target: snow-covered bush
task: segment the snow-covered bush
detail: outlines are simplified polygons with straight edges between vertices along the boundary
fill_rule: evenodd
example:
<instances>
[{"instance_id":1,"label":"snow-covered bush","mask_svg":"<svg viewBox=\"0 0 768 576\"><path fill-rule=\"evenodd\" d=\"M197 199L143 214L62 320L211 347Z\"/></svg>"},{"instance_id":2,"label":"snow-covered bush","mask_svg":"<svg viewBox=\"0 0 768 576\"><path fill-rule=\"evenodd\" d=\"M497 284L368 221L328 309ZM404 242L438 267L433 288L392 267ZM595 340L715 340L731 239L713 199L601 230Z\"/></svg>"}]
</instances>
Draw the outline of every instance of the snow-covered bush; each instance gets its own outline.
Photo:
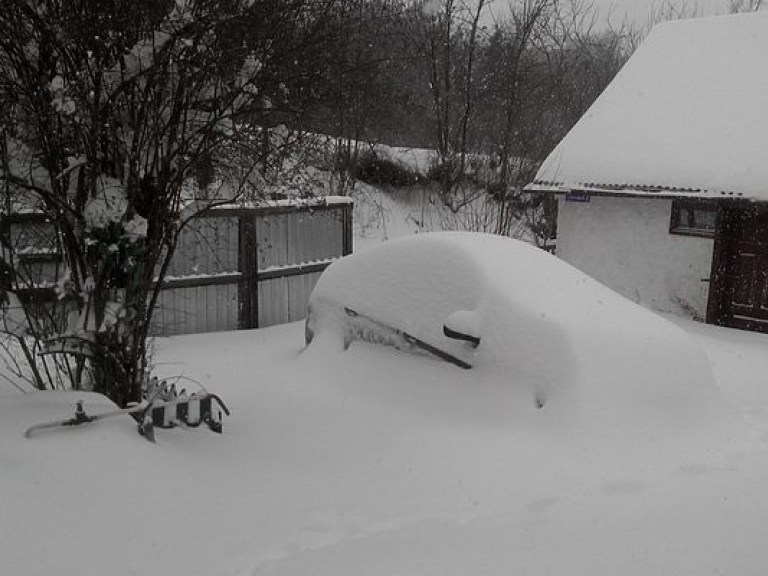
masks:
<instances>
[{"instance_id":1,"label":"snow-covered bush","mask_svg":"<svg viewBox=\"0 0 768 576\"><path fill-rule=\"evenodd\" d=\"M51 223L53 276L44 283L21 277L12 246L2 260L13 273L8 287L26 295L19 299L37 319L18 344L28 347L33 382L42 389L64 382L75 387L92 386L121 404L138 399L148 371L148 331L154 307L182 228L189 219L215 205L248 195L258 196L296 143L279 126L296 122L321 91L315 87L322 80L334 2L321 6L308 0L238 2L190 0L180 2L88 0L74 4L19 0L0 12L0 90L2 141L0 148L0 179L4 183L6 216L18 209L35 209Z\"/></svg>"}]
</instances>

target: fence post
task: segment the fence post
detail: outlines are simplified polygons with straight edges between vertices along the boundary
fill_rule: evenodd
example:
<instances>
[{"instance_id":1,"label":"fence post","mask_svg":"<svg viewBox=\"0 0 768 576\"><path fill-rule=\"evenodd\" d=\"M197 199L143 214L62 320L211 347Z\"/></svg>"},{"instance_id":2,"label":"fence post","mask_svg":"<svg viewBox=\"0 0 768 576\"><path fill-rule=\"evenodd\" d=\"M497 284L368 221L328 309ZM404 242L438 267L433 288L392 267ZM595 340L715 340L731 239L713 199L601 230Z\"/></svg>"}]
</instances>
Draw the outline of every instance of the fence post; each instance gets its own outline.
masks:
<instances>
[{"instance_id":1,"label":"fence post","mask_svg":"<svg viewBox=\"0 0 768 576\"><path fill-rule=\"evenodd\" d=\"M346 204L342 210L343 224L342 256L346 256L352 253L353 249L353 221L352 217L353 215L352 204Z\"/></svg>"},{"instance_id":2,"label":"fence post","mask_svg":"<svg viewBox=\"0 0 768 576\"><path fill-rule=\"evenodd\" d=\"M249 211L239 216L239 242L238 249L239 267L242 277L238 287L239 305L238 329L250 329L258 327L258 273L256 223L255 213Z\"/></svg>"}]
</instances>

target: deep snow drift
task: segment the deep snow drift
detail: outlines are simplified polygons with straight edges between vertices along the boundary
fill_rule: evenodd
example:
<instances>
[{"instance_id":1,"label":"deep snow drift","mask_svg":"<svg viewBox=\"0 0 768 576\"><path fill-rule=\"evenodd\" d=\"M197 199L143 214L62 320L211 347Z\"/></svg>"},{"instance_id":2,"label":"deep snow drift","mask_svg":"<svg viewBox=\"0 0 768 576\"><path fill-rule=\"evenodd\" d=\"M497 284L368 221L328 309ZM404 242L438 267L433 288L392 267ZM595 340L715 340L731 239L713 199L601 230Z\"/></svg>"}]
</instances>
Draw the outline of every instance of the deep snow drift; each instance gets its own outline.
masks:
<instances>
[{"instance_id":1,"label":"deep snow drift","mask_svg":"<svg viewBox=\"0 0 768 576\"><path fill-rule=\"evenodd\" d=\"M3 574L157 575L176 574L238 576L272 574L348 576L361 574L527 575L763 574L768 557L761 534L768 515L764 493L768 469L765 447L768 397L758 375L768 372L767 337L696 325L729 402L752 418L752 442L735 442L729 450L706 457L706 440L689 457L667 451L659 441L653 465L601 458L590 452L573 452L573 443L523 430L510 418L508 386L498 386L436 359L356 341L347 351L325 347L302 349L303 325L295 324L257 331L180 337L158 341L158 371L193 378L222 395L233 410L220 437L202 429L158 430L156 446L139 437L130 418L23 439L23 428L40 420L69 414L77 394L4 394L0 399L0 560ZM619 457L624 444L617 439L614 452Z\"/></svg>"},{"instance_id":2,"label":"deep snow drift","mask_svg":"<svg viewBox=\"0 0 768 576\"><path fill-rule=\"evenodd\" d=\"M68 417L79 398L94 412L107 407L103 399L84 393L26 394L6 381L0 387L0 574L156 575L243 576L268 575L358 576L379 574L625 576L730 574L763 576L768 557L761 533L768 520L765 486L768 481L768 337L682 322L680 330L554 264L541 264L542 253L513 248L515 265L506 266L507 249L482 246L482 256L452 244L440 273L438 256L412 260L408 274L396 275L386 251L374 270L390 277L391 288L434 274L423 288L434 291L442 281L468 290L469 298L454 303L471 314L484 339L467 371L433 358L357 341L345 351L330 331L304 350L301 323L262 330L158 339L155 369L193 389L192 379L221 395L233 411L220 437L202 428L158 430L156 446L141 439L129 417L23 438L24 428L50 418ZM387 286L363 279L342 294L357 306L373 302L383 314L402 310L382 294ZM531 408L529 386L545 371L567 377L550 390L549 412ZM402 304L419 308L396 319L405 322L433 310L438 330L447 310L403 296ZM710 364L718 385L713 395ZM541 277L529 273L535 261Z\"/></svg>"}]
</instances>

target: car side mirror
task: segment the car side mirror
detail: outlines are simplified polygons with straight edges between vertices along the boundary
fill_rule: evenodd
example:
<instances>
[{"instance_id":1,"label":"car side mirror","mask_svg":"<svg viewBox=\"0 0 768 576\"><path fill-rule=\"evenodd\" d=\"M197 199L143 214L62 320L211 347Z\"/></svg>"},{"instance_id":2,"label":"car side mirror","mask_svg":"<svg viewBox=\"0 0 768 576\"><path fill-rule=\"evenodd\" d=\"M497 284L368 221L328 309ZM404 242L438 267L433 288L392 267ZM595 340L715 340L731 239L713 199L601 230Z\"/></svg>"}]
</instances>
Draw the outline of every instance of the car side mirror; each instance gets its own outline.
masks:
<instances>
[{"instance_id":1,"label":"car side mirror","mask_svg":"<svg viewBox=\"0 0 768 576\"><path fill-rule=\"evenodd\" d=\"M451 339L465 341L469 343L473 348L477 348L481 341L478 324L475 312L471 311L457 311L448 316L444 322L443 328L443 332L446 337Z\"/></svg>"}]
</instances>

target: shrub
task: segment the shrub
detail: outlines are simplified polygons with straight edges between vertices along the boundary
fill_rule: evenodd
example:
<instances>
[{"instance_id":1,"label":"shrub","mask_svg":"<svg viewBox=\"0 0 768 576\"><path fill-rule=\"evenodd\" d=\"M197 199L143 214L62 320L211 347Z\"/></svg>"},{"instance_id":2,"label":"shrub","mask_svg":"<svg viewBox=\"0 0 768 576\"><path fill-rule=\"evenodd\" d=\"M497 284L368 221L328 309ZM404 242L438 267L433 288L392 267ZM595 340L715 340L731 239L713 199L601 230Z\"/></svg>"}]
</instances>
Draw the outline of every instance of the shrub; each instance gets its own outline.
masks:
<instances>
[{"instance_id":1,"label":"shrub","mask_svg":"<svg viewBox=\"0 0 768 576\"><path fill-rule=\"evenodd\" d=\"M374 151L366 151L359 156L354 166L354 175L357 180L374 185L387 185L397 187L403 187L416 184L419 180L419 175L402 165L385 158L381 158Z\"/></svg>"}]
</instances>

